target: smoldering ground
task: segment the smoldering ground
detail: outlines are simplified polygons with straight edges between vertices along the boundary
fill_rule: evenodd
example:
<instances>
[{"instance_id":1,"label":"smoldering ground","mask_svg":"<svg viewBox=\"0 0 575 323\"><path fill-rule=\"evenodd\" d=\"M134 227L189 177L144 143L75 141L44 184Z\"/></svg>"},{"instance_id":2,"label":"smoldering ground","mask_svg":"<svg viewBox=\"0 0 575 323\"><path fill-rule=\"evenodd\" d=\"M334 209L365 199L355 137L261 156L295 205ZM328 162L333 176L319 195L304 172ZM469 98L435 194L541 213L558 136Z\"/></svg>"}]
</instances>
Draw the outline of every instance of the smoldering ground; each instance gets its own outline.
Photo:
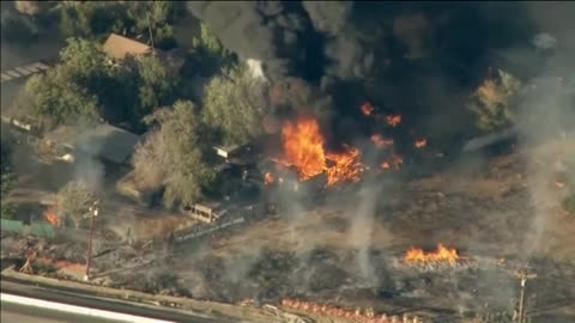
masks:
<instances>
[{"instance_id":1,"label":"smoldering ground","mask_svg":"<svg viewBox=\"0 0 575 323\"><path fill-rule=\"evenodd\" d=\"M372 228L383 223L402 250L410 244L432 245L441 240L460 248L464 253L489 255L504 254L513 258L523 258L513 248L529 249L543 243L549 200L556 204L557 198L546 184L552 175L543 163L535 163L529 153L493 164L491 155L459 156L460 145L480 132L474 129L473 115L464 108L466 101L484 79L489 67L509 69L529 88L541 77L562 77L561 84L538 84L539 90L523 92L517 118L519 142L516 152L569 132L573 124L572 77L573 65L567 57L574 57L571 33L573 20L568 18L572 4L557 4L553 10L526 3L423 3L279 2L272 4L227 4L194 3L190 5L191 12L205 22L231 51L236 51L243 59L254 58L261 60L273 85L280 84L290 78L299 78L321 92L319 96L330 97L329 104L320 108L310 101L302 106L320 117L329 145L336 147L370 135L378 128L360 115L359 106L369 100L381 114L402 113L406 126L397 134L410 144L413 136L425 135L435 148L452 156L461 175L445 185L443 175L414 182L410 179L388 192L368 183L345 199L334 193L324 204L345 214L320 224L307 214L302 216L305 209L294 196L282 195L297 215L287 222L291 241L297 241L297 249L322 250L331 242L329 237L317 234L311 239L301 232L304 226L329 228L334 231L332 223L343 223L346 239L355 249L352 257L337 251L335 256L348 281L350 276L379 276L375 283L391 293L425 293L424 282L391 274L379 254L398 255L398 247L377 248ZM515 280L506 274L483 272L479 279L450 277L450 282L456 290L469 288L470 299L478 294L491 295L490 303L510 311L513 306L508 300L516 293ZM312 252L301 252L298 262L313 267ZM531 196L522 188L526 182L511 180L516 173L526 177ZM530 171L506 163L525 164ZM513 184L509 188L499 182L502 178ZM463 294L454 293L448 298L453 301ZM316 65L312 72L304 69L312 63ZM460 309L468 308L469 304L462 300ZM429 286L427 293L439 292ZM436 228L442 222L447 228Z\"/></svg>"}]
</instances>

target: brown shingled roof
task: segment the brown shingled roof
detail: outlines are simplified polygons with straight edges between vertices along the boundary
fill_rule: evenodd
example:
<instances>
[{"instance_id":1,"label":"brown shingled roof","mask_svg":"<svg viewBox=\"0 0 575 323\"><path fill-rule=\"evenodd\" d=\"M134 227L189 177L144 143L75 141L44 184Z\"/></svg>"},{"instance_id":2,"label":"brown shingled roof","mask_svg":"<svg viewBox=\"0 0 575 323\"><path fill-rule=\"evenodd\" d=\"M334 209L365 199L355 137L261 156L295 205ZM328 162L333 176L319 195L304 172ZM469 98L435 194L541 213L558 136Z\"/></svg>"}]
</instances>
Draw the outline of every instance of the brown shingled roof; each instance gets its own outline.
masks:
<instances>
[{"instance_id":1,"label":"brown shingled roof","mask_svg":"<svg viewBox=\"0 0 575 323\"><path fill-rule=\"evenodd\" d=\"M137 56L144 55L148 54L152 52L152 47L134 40L112 33L108 38L104 44L103 49L106 54L114 58L119 60L123 60L127 55L133 56Z\"/></svg>"}]
</instances>

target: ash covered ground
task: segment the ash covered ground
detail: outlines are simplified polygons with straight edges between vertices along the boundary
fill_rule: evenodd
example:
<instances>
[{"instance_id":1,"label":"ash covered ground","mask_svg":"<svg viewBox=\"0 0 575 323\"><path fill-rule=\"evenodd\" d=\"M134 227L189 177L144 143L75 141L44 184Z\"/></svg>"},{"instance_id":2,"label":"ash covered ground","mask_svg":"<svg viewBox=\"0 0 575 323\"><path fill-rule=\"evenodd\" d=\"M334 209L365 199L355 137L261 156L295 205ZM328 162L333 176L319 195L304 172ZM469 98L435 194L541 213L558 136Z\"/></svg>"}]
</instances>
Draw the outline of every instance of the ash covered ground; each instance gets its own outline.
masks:
<instances>
[{"instance_id":1,"label":"ash covered ground","mask_svg":"<svg viewBox=\"0 0 575 323\"><path fill-rule=\"evenodd\" d=\"M179 245L141 266L130 266L128 270L119 270L110 276L110 283L128 288L145 289L150 281L163 281L165 285L154 286L198 298L237 303L251 298L257 303L277 303L286 297L346 307L363 307L386 313L418 313L440 322L469 320L483 314L504 312L511 315L518 297L519 281L515 273L526 265L539 276L528 282L529 312L536 322L568 322L574 319L573 305L575 300L575 223L572 216L557 205L566 188L557 188L552 176L542 185L550 200L543 211L533 204L526 156L532 153L541 158L538 162L549 164L559 155L569 153L574 138L570 138L498 157L476 158L431 176L411 180L390 178L374 193L360 186L330 193L323 205L310 210L303 206L292 205L292 210L256 223L220 233L207 239ZM455 265L415 266L403 263L405 251L414 246L432 250L438 242L456 248L463 260ZM533 226L540 221L538 212L545 212L544 227Z\"/></svg>"},{"instance_id":2,"label":"ash covered ground","mask_svg":"<svg viewBox=\"0 0 575 323\"><path fill-rule=\"evenodd\" d=\"M383 6L346 3L330 6L328 2L274 3L193 3L188 10L211 28L223 45L243 60L257 61L269 88L267 117L277 147L284 143L284 157L290 157L278 124L289 125L312 124L311 142L316 144L320 164L312 166L313 177L336 167L331 166L361 150L363 166L372 167L353 184L335 185L320 192L305 180L298 184L299 192L277 191L271 198L281 204L279 213L187 242L163 245L144 238L132 245L125 243L127 227L147 227L157 235L176 230L181 216L133 206L121 201L104 217L129 220L111 223L95 237L94 282L116 287L233 303L281 304L282 300L294 299L349 308L372 308L376 313L421 315L437 322L475 322L510 321L519 296L519 270L538 274L527 282L527 313L534 322L573 322L575 318L575 218L560 203L574 193L575 145L575 113L573 101L572 24L567 10L552 6L507 4L407 5L386 2ZM507 95L498 93L495 84L515 73L525 89L514 103L512 131L517 140L504 144L505 151L461 151L460 147L471 137L481 135L466 104L477 92L504 106ZM80 232L49 244L39 240L37 255L78 264L85 260L86 236ZM459 258L453 263L415 264L405 261L405 254L414 247L431 253L439 243L456 252ZM69 170L48 172L33 164L35 173L20 179L40 186L39 179L68 181ZM2 253L22 257L27 245L24 239L2 234ZM283 164L303 168L293 157ZM387 140L396 145L387 155ZM147 216L165 219L144 221ZM344 143L357 150L345 151ZM163 231L157 228L171 221ZM268 158L279 157L267 151Z\"/></svg>"}]
</instances>

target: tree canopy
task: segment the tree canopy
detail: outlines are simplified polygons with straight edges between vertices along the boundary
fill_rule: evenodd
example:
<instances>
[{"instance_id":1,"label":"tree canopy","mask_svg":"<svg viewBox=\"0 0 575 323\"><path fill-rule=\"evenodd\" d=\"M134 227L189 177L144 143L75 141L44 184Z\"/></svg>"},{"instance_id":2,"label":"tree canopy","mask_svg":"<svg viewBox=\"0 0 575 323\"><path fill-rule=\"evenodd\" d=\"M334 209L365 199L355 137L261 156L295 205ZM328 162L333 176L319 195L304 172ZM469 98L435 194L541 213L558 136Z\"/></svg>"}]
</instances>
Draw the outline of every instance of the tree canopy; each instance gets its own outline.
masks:
<instances>
[{"instance_id":1,"label":"tree canopy","mask_svg":"<svg viewBox=\"0 0 575 323\"><path fill-rule=\"evenodd\" d=\"M171 1L92 1L80 2L70 1L63 4L61 15L60 28L65 36L96 38L106 37L111 32L123 34L133 37L140 35L148 39L150 28L153 36L154 45L160 48L169 48L175 45L174 35L172 25L178 13L178 3Z\"/></svg>"},{"instance_id":2,"label":"tree canopy","mask_svg":"<svg viewBox=\"0 0 575 323\"><path fill-rule=\"evenodd\" d=\"M97 199L96 194L86 185L80 181L71 181L60 190L57 197L57 203L59 215L68 221L72 222L76 228L80 227L83 221L82 221L89 211L89 209Z\"/></svg>"},{"instance_id":3,"label":"tree canopy","mask_svg":"<svg viewBox=\"0 0 575 323\"><path fill-rule=\"evenodd\" d=\"M97 120L99 107L96 97L92 95L85 89L73 82L70 82L70 77L65 69L57 68L47 72L45 75L37 74L31 77L27 82L25 88L25 93L26 97L25 104L29 106L34 117L38 118L42 122L45 127L50 128L59 124L67 124L77 122L92 122Z\"/></svg>"},{"instance_id":4,"label":"tree canopy","mask_svg":"<svg viewBox=\"0 0 575 323\"><path fill-rule=\"evenodd\" d=\"M5 218L12 218L14 214L14 209L12 203L7 201L7 196L9 192L12 187L13 175L10 168L10 149L7 137L5 135L4 131L2 131L2 134L0 146L0 213L0 217Z\"/></svg>"},{"instance_id":5,"label":"tree canopy","mask_svg":"<svg viewBox=\"0 0 575 323\"><path fill-rule=\"evenodd\" d=\"M143 57L137 60L137 64L128 64L116 65L110 64L100 45L96 42L79 38L69 38L67 46L60 53L61 63L55 66L44 75L38 74L28 80L23 97L20 101L21 105L30 109L33 116L48 122L50 126L79 122L94 121L100 118L112 122L130 121L134 125L138 125L142 117L159 107L173 103L179 78L170 74L168 70L156 56Z\"/></svg>"},{"instance_id":6,"label":"tree canopy","mask_svg":"<svg viewBox=\"0 0 575 323\"><path fill-rule=\"evenodd\" d=\"M262 121L266 108L266 104L263 98L262 92L264 88L262 81L252 77L247 71L245 67L241 66L232 69L228 72L220 76L215 77L207 86L204 94L203 109L203 117L206 124L218 130L221 134L221 141L225 144L245 144L262 133Z\"/></svg>"},{"instance_id":7,"label":"tree canopy","mask_svg":"<svg viewBox=\"0 0 575 323\"><path fill-rule=\"evenodd\" d=\"M215 176L213 169L207 166L204 153L208 148L204 140L200 140L201 126L198 116L198 110L191 101L178 101L170 108L165 108L158 111L145 120L149 123L155 125L155 129L150 133L144 142L137 149L134 156L133 162L136 179L145 187L165 187L164 196L164 204L169 207L178 204L185 204L194 202L201 197L203 189L208 187L213 183Z\"/></svg>"},{"instance_id":8,"label":"tree canopy","mask_svg":"<svg viewBox=\"0 0 575 323\"><path fill-rule=\"evenodd\" d=\"M139 58L138 62L139 82L138 95L141 110L139 114L144 115L151 112L156 108L162 106L172 103L177 85L177 80L169 75L169 71L156 55Z\"/></svg>"}]
</instances>

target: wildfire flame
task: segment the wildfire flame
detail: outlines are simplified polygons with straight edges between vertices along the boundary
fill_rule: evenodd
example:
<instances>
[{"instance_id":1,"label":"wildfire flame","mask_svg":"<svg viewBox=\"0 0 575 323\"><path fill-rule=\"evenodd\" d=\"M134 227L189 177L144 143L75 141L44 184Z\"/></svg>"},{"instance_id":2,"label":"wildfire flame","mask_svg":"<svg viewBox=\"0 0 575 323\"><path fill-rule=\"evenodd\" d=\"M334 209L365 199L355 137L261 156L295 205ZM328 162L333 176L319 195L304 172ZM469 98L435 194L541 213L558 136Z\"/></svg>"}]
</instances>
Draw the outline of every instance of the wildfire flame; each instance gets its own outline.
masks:
<instances>
[{"instance_id":1,"label":"wildfire flame","mask_svg":"<svg viewBox=\"0 0 575 323\"><path fill-rule=\"evenodd\" d=\"M366 102L361 106L361 110L364 116L368 117L374 114L375 110L375 109L371 103L367 102Z\"/></svg>"},{"instance_id":2,"label":"wildfire flame","mask_svg":"<svg viewBox=\"0 0 575 323\"><path fill-rule=\"evenodd\" d=\"M44 218L54 227L59 227L60 225L60 219L57 213L57 208L55 207L49 207L43 214Z\"/></svg>"},{"instance_id":3,"label":"wildfire flame","mask_svg":"<svg viewBox=\"0 0 575 323\"><path fill-rule=\"evenodd\" d=\"M265 185L270 185L274 183L275 182L275 178L274 177L270 172L266 172L264 176L264 181Z\"/></svg>"},{"instance_id":4,"label":"wildfire flame","mask_svg":"<svg viewBox=\"0 0 575 323\"><path fill-rule=\"evenodd\" d=\"M413 248L407 251L404 257L404 261L409 264L418 264L441 263L448 263L452 265L456 264L460 259L456 249L452 249L446 248L443 244L439 243L437 247L436 251L427 253L422 250L418 248Z\"/></svg>"},{"instance_id":5,"label":"wildfire flame","mask_svg":"<svg viewBox=\"0 0 575 323\"><path fill-rule=\"evenodd\" d=\"M416 140L414 146L415 144L415 147L419 149L423 148L427 146L427 139L425 138L421 138L423 139Z\"/></svg>"},{"instance_id":6,"label":"wildfire flame","mask_svg":"<svg viewBox=\"0 0 575 323\"><path fill-rule=\"evenodd\" d=\"M360 161L361 154L358 149L351 147L346 147L345 151L341 153L326 153L324 147L325 140L321 133L317 120L309 118L307 119L298 120L295 124L289 121L285 123L282 132L284 155L283 159L278 161L283 165L295 167L297 169L300 181L304 181L321 174L325 172L327 176L328 187L346 181L358 182L360 178L360 176L363 171L363 167Z\"/></svg>"},{"instance_id":7,"label":"wildfire flame","mask_svg":"<svg viewBox=\"0 0 575 323\"><path fill-rule=\"evenodd\" d=\"M392 139L386 139L382 137L382 136L378 134L375 134L370 137L371 140L378 149L385 149L390 147L394 145L394 140Z\"/></svg>"},{"instance_id":8,"label":"wildfire flame","mask_svg":"<svg viewBox=\"0 0 575 323\"><path fill-rule=\"evenodd\" d=\"M392 168L392 166L397 170L399 170L403 164L404 163L403 158L398 155L392 155L390 159L383 161L380 167L384 170L388 170Z\"/></svg>"},{"instance_id":9,"label":"wildfire flame","mask_svg":"<svg viewBox=\"0 0 575 323\"><path fill-rule=\"evenodd\" d=\"M386 122L389 126L394 127L398 126L402 121L402 116L400 115L389 115L391 116L386 116Z\"/></svg>"},{"instance_id":10,"label":"wildfire flame","mask_svg":"<svg viewBox=\"0 0 575 323\"><path fill-rule=\"evenodd\" d=\"M282 130L283 145L285 157L284 162L288 165L295 166L299 174L300 180L306 180L324 172L326 163L324 148L324 139L320 131L317 121L313 119L299 120L295 125L291 122L286 122Z\"/></svg>"}]
</instances>

